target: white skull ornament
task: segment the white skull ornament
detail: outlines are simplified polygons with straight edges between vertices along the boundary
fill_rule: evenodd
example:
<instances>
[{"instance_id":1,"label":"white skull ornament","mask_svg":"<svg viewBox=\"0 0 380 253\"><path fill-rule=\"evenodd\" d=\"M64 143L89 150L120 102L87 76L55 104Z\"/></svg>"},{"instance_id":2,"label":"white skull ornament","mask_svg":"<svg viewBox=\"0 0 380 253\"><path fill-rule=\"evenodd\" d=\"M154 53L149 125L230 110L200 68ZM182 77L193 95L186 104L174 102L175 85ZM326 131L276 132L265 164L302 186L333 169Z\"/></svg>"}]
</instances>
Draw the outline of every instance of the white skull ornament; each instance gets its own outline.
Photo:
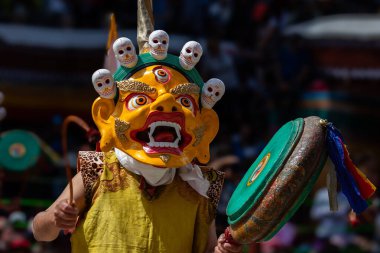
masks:
<instances>
[{"instance_id":1,"label":"white skull ornament","mask_svg":"<svg viewBox=\"0 0 380 253\"><path fill-rule=\"evenodd\" d=\"M194 41L188 41L183 47L180 53L180 55L179 60L180 64L184 69L189 70L193 69L196 64L198 63L203 53L203 50L201 46L198 42Z\"/></svg>"},{"instance_id":2,"label":"white skull ornament","mask_svg":"<svg viewBox=\"0 0 380 253\"><path fill-rule=\"evenodd\" d=\"M202 89L201 99L202 107L209 109L211 109L215 104L215 103L221 99L225 92L225 86L223 82L219 79L215 78L212 78L205 83Z\"/></svg>"},{"instance_id":3,"label":"white skull ornament","mask_svg":"<svg viewBox=\"0 0 380 253\"><path fill-rule=\"evenodd\" d=\"M106 69L100 69L96 71L95 71L92 76L92 82L95 89L102 98L111 99L115 98L116 92L116 86L114 82L114 80L110 71Z\"/></svg>"},{"instance_id":4,"label":"white skull ornament","mask_svg":"<svg viewBox=\"0 0 380 253\"><path fill-rule=\"evenodd\" d=\"M120 63L123 66L129 68L133 68L137 63L138 59L137 57L135 48L131 40L125 37L121 37L114 42L113 46L113 50L116 58Z\"/></svg>"},{"instance_id":5,"label":"white skull ornament","mask_svg":"<svg viewBox=\"0 0 380 253\"><path fill-rule=\"evenodd\" d=\"M162 60L166 58L169 44L169 37L167 33L165 31L161 30L157 30L152 32L149 36L148 45L149 43L149 48L151 56L157 60Z\"/></svg>"}]
</instances>

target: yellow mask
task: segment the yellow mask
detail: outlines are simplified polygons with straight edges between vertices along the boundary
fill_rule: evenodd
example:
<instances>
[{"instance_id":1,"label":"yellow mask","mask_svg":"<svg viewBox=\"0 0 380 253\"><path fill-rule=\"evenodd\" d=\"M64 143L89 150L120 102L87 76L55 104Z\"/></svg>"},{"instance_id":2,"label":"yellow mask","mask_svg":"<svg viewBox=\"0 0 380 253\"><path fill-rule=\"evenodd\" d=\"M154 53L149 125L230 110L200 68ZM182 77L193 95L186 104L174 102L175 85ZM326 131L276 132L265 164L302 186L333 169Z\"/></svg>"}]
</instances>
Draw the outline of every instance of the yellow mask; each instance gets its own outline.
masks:
<instances>
[{"instance_id":1,"label":"yellow mask","mask_svg":"<svg viewBox=\"0 0 380 253\"><path fill-rule=\"evenodd\" d=\"M121 150L140 162L163 168L177 168L192 162L195 158L201 163L206 163L210 160L209 147L219 128L219 123L217 115L213 109L200 108L199 102L200 90L198 85L189 82L185 76L173 68L166 66L162 66L158 64L145 67L139 70L126 80L117 82L119 94L116 106L112 99L99 98L94 101L92 109L93 118L101 133L100 148L104 151L108 151L115 147Z\"/></svg>"}]
</instances>

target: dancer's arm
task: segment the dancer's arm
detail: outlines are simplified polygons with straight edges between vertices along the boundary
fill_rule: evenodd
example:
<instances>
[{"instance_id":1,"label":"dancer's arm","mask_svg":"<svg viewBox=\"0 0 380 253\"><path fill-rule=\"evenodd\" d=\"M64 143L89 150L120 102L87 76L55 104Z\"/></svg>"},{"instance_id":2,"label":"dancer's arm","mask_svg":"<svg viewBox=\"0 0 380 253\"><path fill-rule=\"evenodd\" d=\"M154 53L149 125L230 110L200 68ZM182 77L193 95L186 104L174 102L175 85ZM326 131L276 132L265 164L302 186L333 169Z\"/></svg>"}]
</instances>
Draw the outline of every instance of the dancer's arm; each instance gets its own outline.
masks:
<instances>
[{"instance_id":1,"label":"dancer's arm","mask_svg":"<svg viewBox=\"0 0 380 253\"><path fill-rule=\"evenodd\" d=\"M72 205L69 204L69 199L70 195L69 186L67 186L55 202L46 210L37 214L34 218L32 227L34 236L37 241L51 241L57 238L61 229L70 231L74 229L79 215L84 209L85 205L85 190L81 174L80 172L73 177L73 196L74 204Z\"/></svg>"}]
</instances>

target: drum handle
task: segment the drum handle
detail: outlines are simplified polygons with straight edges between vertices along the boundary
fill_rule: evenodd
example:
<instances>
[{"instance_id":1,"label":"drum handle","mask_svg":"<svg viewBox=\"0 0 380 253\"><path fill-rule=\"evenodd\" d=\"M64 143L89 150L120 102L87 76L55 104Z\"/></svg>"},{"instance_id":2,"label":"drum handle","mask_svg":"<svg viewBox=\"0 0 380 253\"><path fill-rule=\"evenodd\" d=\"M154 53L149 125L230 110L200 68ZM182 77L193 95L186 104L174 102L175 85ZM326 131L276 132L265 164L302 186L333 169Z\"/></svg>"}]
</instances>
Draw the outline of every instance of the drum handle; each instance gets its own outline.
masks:
<instances>
[{"instance_id":1,"label":"drum handle","mask_svg":"<svg viewBox=\"0 0 380 253\"><path fill-rule=\"evenodd\" d=\"M230 227L227 227L224 232L225 237L225 241L223 242L229 243L235 245L242 245L234 240L230 231Z\"/></svg>"}]
</instances>

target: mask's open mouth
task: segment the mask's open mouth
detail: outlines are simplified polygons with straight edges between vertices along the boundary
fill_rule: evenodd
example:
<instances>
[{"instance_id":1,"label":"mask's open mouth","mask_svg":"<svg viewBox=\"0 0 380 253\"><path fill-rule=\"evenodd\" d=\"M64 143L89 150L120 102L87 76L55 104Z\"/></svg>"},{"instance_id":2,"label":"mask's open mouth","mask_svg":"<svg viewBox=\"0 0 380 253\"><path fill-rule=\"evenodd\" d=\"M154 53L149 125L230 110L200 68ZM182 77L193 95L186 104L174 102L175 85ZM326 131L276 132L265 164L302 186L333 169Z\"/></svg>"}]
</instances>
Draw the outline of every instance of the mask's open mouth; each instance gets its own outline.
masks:
<instances>
[{"instance_id":1,"label":"mask's open mouth","mask_svg":"<svg viewBox=\"0 0 380 253\"><path fill-rule=\"evenodd\" d=\"M178 112L168 113L156 112L152 112L149 116L143 128L135 130L131 132L131 138L136 141L142 144L144 151L149 154L160 153L168 153L173 154L180 155L185 147L191 142L192 138L184 129L185 125L185 121L183 113Z\"/></svg>"}]
</instances>

